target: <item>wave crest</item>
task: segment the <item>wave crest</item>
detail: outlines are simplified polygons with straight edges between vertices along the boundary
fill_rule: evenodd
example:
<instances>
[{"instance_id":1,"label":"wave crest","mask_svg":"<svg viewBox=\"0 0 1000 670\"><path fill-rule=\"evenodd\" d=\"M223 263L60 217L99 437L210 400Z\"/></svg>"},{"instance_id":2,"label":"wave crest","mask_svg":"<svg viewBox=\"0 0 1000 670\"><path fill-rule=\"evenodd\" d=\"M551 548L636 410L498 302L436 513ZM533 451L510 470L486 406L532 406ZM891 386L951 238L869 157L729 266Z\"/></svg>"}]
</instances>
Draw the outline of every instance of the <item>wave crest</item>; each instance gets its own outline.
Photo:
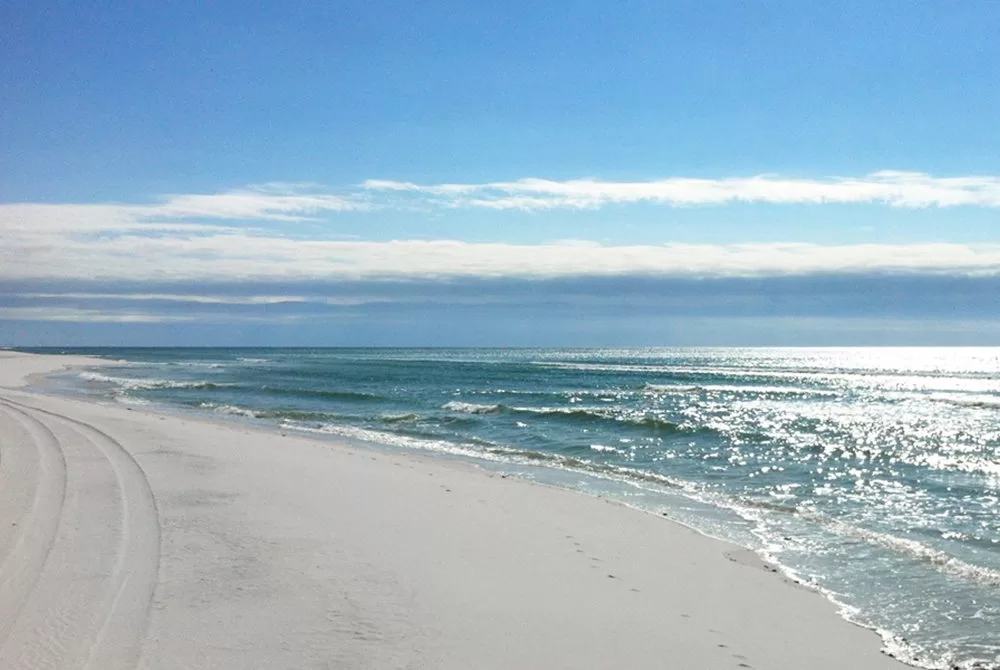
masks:
<instances>
[{"instance_id":1,"label":"wave crest","mask_svg":"<svg viewBox=\"0 0 1000 670\"><path fill-rule=\"evenodd\" d=\"M641 415L621 414L610 408L546 407L511 406L500 404L481 404L456 401L451 401L441 406L443 410L477 415L496 414L528 415L581 423L606 423L617 426L628 426L663 432L681 432L685 430L678 424L657 416L647 414Z\"/></svg>"},{"instance_id":2,"label":"wave crest","mask_svg":"<svg viewBox=\"0 0 1000 670\"><path fill-rule=\"evenodd\" d=\"M442 405L441 409L470 414L485 414L498 413L505 409L505 405L497 404L488 405L486 404L470 403L458 401L451 401Z\"/></svg>"},{"instance_id":3,"label":"wave crest","mask_svg":"<svg viewBox=\"0 0 1000 670\"><path fill-rule=\"evenodd\" d=\"M135 379L111 376L93 372L80 372L79 377L86 381L113 384L125 390L137 391L163 389L201 389L208 390L237 386L233 384L203 381L177 381L151 378L145 379Z\"/></svg>"}]
</instances>

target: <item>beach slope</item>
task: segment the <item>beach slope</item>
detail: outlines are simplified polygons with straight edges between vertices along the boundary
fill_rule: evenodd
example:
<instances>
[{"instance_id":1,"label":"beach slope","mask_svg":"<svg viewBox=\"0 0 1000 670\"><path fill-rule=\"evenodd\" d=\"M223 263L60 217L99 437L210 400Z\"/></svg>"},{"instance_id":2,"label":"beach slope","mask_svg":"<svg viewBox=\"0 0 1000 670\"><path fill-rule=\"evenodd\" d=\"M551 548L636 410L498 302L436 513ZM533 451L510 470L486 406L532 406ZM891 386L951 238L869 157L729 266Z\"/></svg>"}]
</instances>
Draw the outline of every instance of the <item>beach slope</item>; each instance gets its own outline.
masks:
<instances>
[{"instance_id":1,"label":"beach slope","mask_svg":"<svg viewBox=\"0 0 1000 670\"><path fill-rule=\"evenodd\" d=\"M230 425L46 395L23 388L28 376L98 361L0 352L0 667L5 668L359 668L719 668L859 670L906 667L881 653L877 635L843 621L823 597L788 582L747 553L657 517L586 495L539 486L442 459L367 449Z\"/></svg>"}]
</instances>

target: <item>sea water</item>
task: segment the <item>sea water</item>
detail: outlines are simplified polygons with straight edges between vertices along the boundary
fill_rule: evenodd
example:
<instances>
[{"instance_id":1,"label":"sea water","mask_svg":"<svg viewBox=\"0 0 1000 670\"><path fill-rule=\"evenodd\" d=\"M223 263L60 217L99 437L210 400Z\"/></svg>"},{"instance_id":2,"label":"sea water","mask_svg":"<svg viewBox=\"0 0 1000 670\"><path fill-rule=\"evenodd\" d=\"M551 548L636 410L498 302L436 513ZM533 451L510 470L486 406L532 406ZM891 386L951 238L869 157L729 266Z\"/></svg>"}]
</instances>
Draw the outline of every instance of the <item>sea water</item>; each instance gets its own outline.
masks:
<instances>
[{"instance_id":1,"label":"sea water","mask_svg":"<svg viewBox=\"0 0 1000 670\"><path fill-rule=\"evenodd\" d=\"M362 440L389 448L418 449L481 462L486 467L611 497L749 547L838 603L845 617L881 632L888 652L925 667L1000 668L1000 348L690 349L177 349L77 349L72 352L128 361L127 365L64 374L60 381L69 389L129 404L145 404L247 420L306 434Z\"/></svg>"}]
</instances>

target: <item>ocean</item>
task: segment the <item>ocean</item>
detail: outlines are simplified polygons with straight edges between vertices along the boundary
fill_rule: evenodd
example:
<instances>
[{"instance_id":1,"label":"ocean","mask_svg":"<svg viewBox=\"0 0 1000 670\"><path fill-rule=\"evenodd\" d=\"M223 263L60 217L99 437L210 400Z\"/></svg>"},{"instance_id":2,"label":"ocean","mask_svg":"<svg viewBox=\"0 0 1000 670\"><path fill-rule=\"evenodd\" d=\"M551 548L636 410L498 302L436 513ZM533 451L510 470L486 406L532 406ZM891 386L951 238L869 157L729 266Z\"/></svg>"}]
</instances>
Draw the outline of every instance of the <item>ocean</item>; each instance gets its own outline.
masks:
<instances>
[{"instance_id":1,"label":"ocean","mask_svg":"<svg viewBox=\"0 0 1000 670\"><path fill-rule=\"evenodd\" d=\"M264 425L314 436L363 441L385 449L413 450L477 462L485 468L611 498L750 548L835 601L846 618L879 631L892 655L926 668L1000 668L1000 348L686 349L116 349L63 350L128 362L123 366L62 373L51 379L59 391Z\"/></svg>"}]
</instances>

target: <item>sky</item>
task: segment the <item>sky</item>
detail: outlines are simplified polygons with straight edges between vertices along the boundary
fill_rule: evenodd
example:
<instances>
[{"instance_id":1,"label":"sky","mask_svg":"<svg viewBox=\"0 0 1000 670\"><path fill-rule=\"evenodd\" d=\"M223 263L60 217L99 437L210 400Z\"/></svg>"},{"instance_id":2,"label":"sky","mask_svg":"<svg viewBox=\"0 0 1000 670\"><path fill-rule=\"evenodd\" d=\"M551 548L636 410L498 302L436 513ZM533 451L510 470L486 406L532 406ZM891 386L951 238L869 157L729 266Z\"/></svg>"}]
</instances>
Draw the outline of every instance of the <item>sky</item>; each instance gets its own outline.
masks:
<instances>
[{"instance_id":1,"label":"sky","mask_svg":"<svg viewBox=\"0 0 1000 670\"><path fill-rule=\"evenodd\" d=\"M1000 55L1000 3L974 0L883 3L843 1L470 2L126 2L85 3L9 0L0 9L0 346L190 345L243 346L651 346L1000 345Z\"/></svg>"}]
</instances>

